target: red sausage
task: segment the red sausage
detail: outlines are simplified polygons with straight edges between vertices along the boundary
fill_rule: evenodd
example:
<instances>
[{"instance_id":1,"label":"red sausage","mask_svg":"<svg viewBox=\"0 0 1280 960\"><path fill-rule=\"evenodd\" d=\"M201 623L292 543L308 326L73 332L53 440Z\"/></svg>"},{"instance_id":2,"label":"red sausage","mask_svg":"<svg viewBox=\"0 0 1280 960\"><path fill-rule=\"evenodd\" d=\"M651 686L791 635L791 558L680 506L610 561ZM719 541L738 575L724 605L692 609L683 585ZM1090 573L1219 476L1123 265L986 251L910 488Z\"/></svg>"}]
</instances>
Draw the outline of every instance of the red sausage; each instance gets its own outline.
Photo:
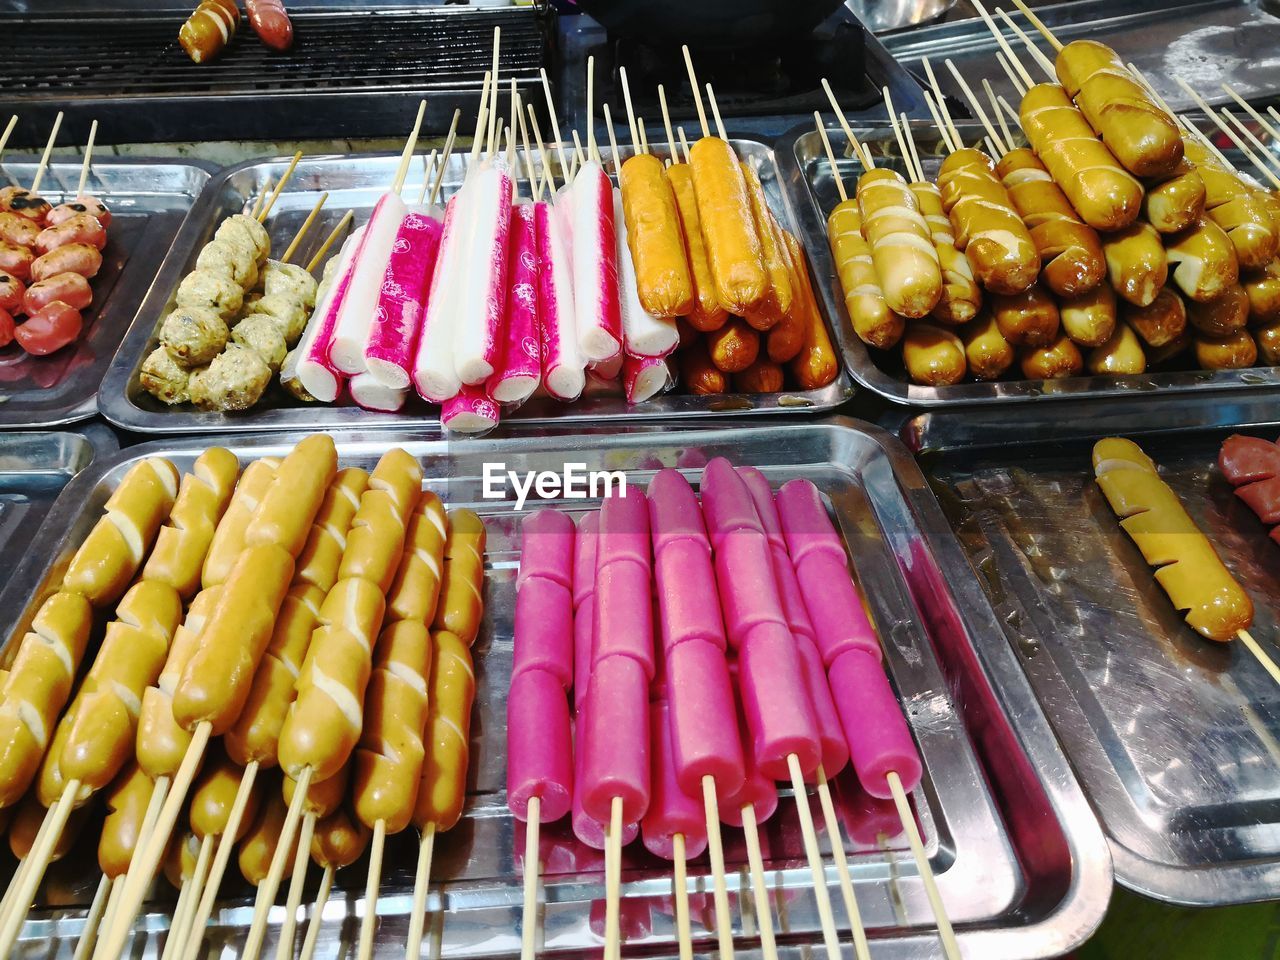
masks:
<instances>
[{"instance_id":1,"label":"red sausage","mask_svg":"<svg viewBox=\"0 0 1280 960\"><path fill-rule=\"evenodd\" d=\"M39 225L27 218L11 212L5 211L0 213L0 240L20 246L32 247L41 232Z\"/></svg>"},{"instance_id":2,"label":"red sausage","mask_svg":"<svg viewBox=\"0 0 1280 960\"><path fill-rule=\"evenodd\" d=\"M24 281L30 279L32 266L35 256L31 250L26 247L0 240L0 271Z\"/></svg>"},{"instance_id":3,"label":"red sausage","mask_svg":"<svg viewBox=\"0 0 1280 960\"><path fill-rule=\"evenodd\" d=\"M289 50L293 41L293 32L291 23L282 0L246 0L246 7L251 25L264 44L273 49L280 51Z\"/></svg>"},{"instance_id":4,"label":"red sausage","mask_svg":"<svg viewBox=\"0 0 1280 960\"><path fill-rule=\"evenodd\" d=\"M40 226L44 225L45 219L51 210L51 206L47 201L25 189L17 187L5 187L0 190L0 211L9 211L36 222Z\"/></svg>"},{"instance_id":5,"label":"red sausage","mask_svg":"<svg viewBox=\"0 0 1280 960\"><path fill-rule=\"evenodd\" d=\"M82 329L82 319L80 313L69 305L55 300L15 328L15 337L24 350L32 354L42 356L52 353L74 341Z\"/></svg>"},{"instance_id":6,"label":"red sausage","mask_svg":"<svg viewBox=\"0 0 1280 960\"><path fill-rule=\"evenodd\" d=\"M73 272L87 278L95 277L102 265L102 255L95 247L82 243L72 243L54 249L35 260L30 266L30 277L37 282L64 272Z\"/></svg>"},{"instance_id":7,"label":"red sausage","mask_svg":"<svg viewBox=\"0 0 1280 960\"><path fill-rule=\"evenodd\" d=\"M105 246L107 238L106 230L96 218L86 212L64 221L56 226L47 227L37 235L34 249L39 256L66 245L76 243L88 244L99 250Z\"/></svg>"},{"instance_id":8,"label":"red sausage","mask_svg":"<svg viewBox=\"0 0 1280 960\"><path fill-rule=\"evenodd\" d=\"M87 213L99 221L105 229L111 223L111 213L99 199L87 195L79 197L75 200L61 204L53 209L46 219L49 226L56 226L75 216Z\"/></svg>"},{"instance_id":9,"label":"red sausage","mask_svg":"<svg viewBox=\"0 0 1280 960\"><path fill-rule=\"evenodd\" d=\"M21 311L26 289L25 284L15 276L0 270L0 309L14 314Z\"/></svg>"},{"instance_id":10,"label":"red sausage","mask_svg":"<svg viewBox=\"0 0 1280 960\"><path fill-rule=\"evenodd\" d=\"M6 347L14 340L15 322L11 314L4 309L0 309L0 347Z\"/></svg>"},{"instance_id":11,"label":"red sausage","mask_svg":"<svg viewBox=\"0 0 1280 960\"><path fill-rule=\"evenodd\" d=\"M61 301L78 310L83 310L91 304L93 295L88 280L76 273L65 272L36 283L28 287L23 302L24 311L29 315L33 315L53 301Z\"/></svg>"}]
</instances>

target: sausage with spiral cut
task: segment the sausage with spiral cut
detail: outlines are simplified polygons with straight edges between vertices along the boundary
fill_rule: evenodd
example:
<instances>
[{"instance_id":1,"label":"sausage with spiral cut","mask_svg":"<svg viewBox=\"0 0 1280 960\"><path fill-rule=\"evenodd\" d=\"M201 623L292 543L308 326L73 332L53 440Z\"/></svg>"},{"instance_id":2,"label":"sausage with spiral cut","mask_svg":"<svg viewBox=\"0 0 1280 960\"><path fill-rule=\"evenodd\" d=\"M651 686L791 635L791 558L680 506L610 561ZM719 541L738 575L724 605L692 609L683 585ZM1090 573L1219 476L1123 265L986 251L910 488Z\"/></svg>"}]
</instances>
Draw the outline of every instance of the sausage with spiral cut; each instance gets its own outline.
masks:
<instances>
[{"instance_id":1,"label":"sausage with spiral cut","mask_svg":"<svg viewBox=\"0 0 1280 960\"><path fill-rule=\"evenodd\" d=\"M270 485L280 461L274 458L261 458L249 464L243 472L213 536L202 569L202 587L207 589L225 582L237 557L243 548L245 533L253 516Z\"/></svg>"},{"instance_id":2,"label":"sausage with spiral cut","mask_svg":"<svg viewBox=\"0 0 1280 960\"><path fill-rule=\"evenodd\" d=\"M1123 317L1150 348L1165 347L1184 335L1187 325L1187 315L1185 303L1175 290L1164 288L1150 304L1144 307L1137 307L1130 304L1122 305Z\"/></svg>"},{"instance_id":3,"label":"sausage with spiral cut","mask_svg":"<svg viewBox=\"0 0 1280 960\"><path fill-rule=\"evenodd\" d=\"M1186 297L1193 301L1206 302L1221 296L1228 288L1236 284L1239 277L1239 268L1234 248L1227 234L1211 219L1203 218L1182 232L1166 236L1165 249L1172 279Z\"/></svg>"},{"instance_id":4,"label":"sausage with spiral cut","mask_svg":"<svg viewBox=\"0 0 1280 960\"><path fill-rule=\"evenodd\" d=\"M104 799L108 812L103 822L98 842L98 863L104 875L113 880L124 875L127 871L140 838L145 816L154 788L154 783L136 762L131 762L120 773L104 793Z\"/></svg>"},{"instance_id":5,"label":"sausage with spiral cut","mask_svg":"<svg viewBox=\"0 0 1280 960\"><path fill-rule=\"evenodd\" d=\"M861 214L856 200L845 200L834 209L828 219L828 236L846 308L855 332L864 343L883 349L890 349L901 339L905 326L905 319L892 311L880 287L873 263L871 248L863 236Z\"/></svg>"},{"instance_id":6,"label":"sausage with spiral cut","mask_svg":"<svg viewBox=\"0 0 1280 960\"><path fill-rule=\"evenodd\" d=\"M1241 269L1261 269L1277 255L1278 230L1265 204L1259 200L1252 187L1220 162L1208 148L1193 137L1189 136L1185 140L1186 155L1195 164L1205 186L1205 213L1230 236Z\"/></svg>"},{"instance_id":7,"label":"sausage with spiral cut","mask_svg":"<svg viewBox=\"0 0 1280 960\"><path fill-rule=\"evenodd\" d=\"M440 498L431 491L424 490L410 518L400 565L387 596L388 617L394 620L412 620L429 624L434 618L439 598L446 540L448 534L446 513Z\"/></svg>"},{"instance_id":8,"label":"sausage with spiral cut","mask_svg":"<svg viewBox=\"0 0 1280 960\"><path fill-rule=\"evenodd\" d=\"M1235 284L1224 291L1219 297L1207 302L1188 301L1187 306L1188 318L1192 326L1201 333L1213 337L1224 337L1242 330L1247 324L1249 312L1248 295L1239 284Z\"/></svg>"},{"instance_id":9,"label":"sausage with spiral cut","mask_svg":"<svg viewBox=\"0 0 1280 960\"><path fill-rule=\"evenodd\" d=\"M1149 224L1139 222L1123 230L1101 236L1110 283L1119 296L1130 303L1142 307L1151 304L1165 284L1168 273L1168 260L1159 235Z\"/></svg>"},{"instance_id":10,"label":"sausage with spiral cut","mask_svg":"<svg viewBox=\"0 0 1280 960\"><path fill-rule=\"evenodd\" d=\"M1280 320L1280 260L1274 260L1261 270L1249 273L1241 276L1241 283L1249 299L1249 321L1251 325L1270 325Z\"/></svg>"},{"instance_id":11,"label":"sausage with spiral cut","mask_svg":"<svg viewBox=\"0 0 1280 960\"><path fill-rule=\"evenodd\" d=\"M240 18L238 6L235 0L203 0L179 30L179 44L195 64L204 63L216 57L235 34Z\"/></svg>"},{"instance_id":12,"label":"sausage with spiral cut","mask_svg":"<svg viewBox=\"0 0 1280 960\"><path fill-rule=\"evenodd\" d=\"M1225 643L1253 621L1253 605L1245 591L1222 562L1211 543L1188 514L1175 493L1160 476L1154 462L1132 441L1114 437L1101 440L1093 448L1092 461L1097 482L1123 528L1155 571L1154 578L1189 625L1206 638Z\"/></svg>"},{"instance_id":13,"label":"sausage with spiral cut","mask_svg":"<svg viewBox=\"0 0 1280 960\"><path fill-rule=\"evenodd\" d=\"M1056 340L1045 346L1034 348L1023 348L1020 360L1022 372L1027 379L1060 379L1079 375L1084 370L1084 360L1077 346L1064 334L1060 334Z\"/></svg>"},{"instance_id":14,"label":"sausage with spiral cut","mask_svg":"<svg viewBox=\"0 0 1280 960\"><path fill-rule=\"evenodd\" d=\"M1097 375L1134 375L1143 373L1146 368L1146 356L1140 340L1129 325L1120 320L1109 339L1090 351L1087 360L1087 368L1090 373Z\"/></svg>"},{"instance_id":15,"label":"sausage with spiral cut","mask_svg":"<svg viewBox=\"0 0 1280 960\"><path fill-rule=\"evenodd\" d=\"M167 524L159 530L155 543L142 570L142 579L169 584L185 601L194 596L200 585L200 575L216 529L229 503L239 472L238 459L226 449L214 447L201 454L183 478Z\"/></svg>"},{"instance_id":16,"label":"sausage with spiral cut","mask_svg":"<svg viewBox=\"0 0 1280 960\"><path fill-rule=\"evenodd\" d=\"M1060 302L1058 311L1063 330L1073 342L1085 347L1099 347L1113 336L1117 322L1117 301L1114 293L1107 284L1101 284L1093 290L1081 296Z\"/></svg>"},{"instance_id":17,"label":"sausage with spiral cut","mask_svg":"<svg viewBox=\"0 0 1280 960\"><path fill-rule=\"evenodd\" d=\"M963 252L956 248L953 225L943 209L941 194L936 184L923 182L911 182L910 187L916 198L921 215L925 218L939 261L943 283L941 295L930 316L938 322L953 326L965 323L976 316L982 304L981 289L974 277L972 266Z\"/></svg>"},{"instance_id":18,"label":"sausage with spiral cut","mask_svg":"<svg viewBox=\"0 0 1280 960\"><path fill-rule=\"evenodd\" d=\"M1177 124L1152 98L1127 69L1114 50L1104 44L1090 40L1076 40L1059 49L1055 65L1058 78L1103 141L1129 171L1140 177L1164 176L1173 171L1183 156L1183 145Z\"/></svg>"},{"instance_id":19,"label":"sausage with spiral cut","mask_svg":"<svg viewBox=\"0 0 1280 960\"><path fill-rule=\"evenodd\" d=\"M1239 330L1222 338L1199 333L1193 334L1192 344L1197 363L1205 370L1240 369L1254 366L1258 359L1258 346L1248 330Z\"/></svg>"},{"instance_id":20,"label":"sausage with spiral cut","mask_svg":"<svg viewBox=\"0 0 1280 960\"><path fill-rule=\"evenodd\" d=\"M890 310L906 318L919 319L928 315L936 306L942 294L942 280L940 262L928 225L920 212L916 196L901 175L891 169L879 168L865 172L858 181L857 198L863 233L869 245L878 285Z\"/></svg>"},{"instance_id":21,"label":"sausage with spiral cut","mask_svg":"<svg viewBox=\"0 0 1280 960\"><path fill-rule=\"evenodd\" d=\"M993 295L990 299L990 309L1004 338L1016 346L1035 348L1047 346L1055 340L1061 327L1058 307L1045 289L1037 283L1020 293L1011 296Z\"/></svg>"},{"instance_id":22,"label":"sausage with spiral cut","mask_svg":"<svg viewBox=\"0 0 1280 960\"><path fill-rule=\"evenodd\" d=\"M432 667L429 688L429 713L426 741L426 754L412 819L419 831L430 825L442 832L451 828L460 817L465 800L470 749L470 720L475 691L475 677L467 642L447 630L438 630L433 633Z\"/></svg>"},{"instance_id":23,"label":"sausage with spiral cut","mask_svg":"<svg viewBox=\"0 0 1280 960\"><path fill-rule=\"evenodd\" d=\"M966 148L953 152L943 163L937 176L943 204L956 229L956 246L965 252L977 278L992 293L1015 294L1027 289L1034 282L1040 271L1040 259L1028 230L1013 208L1007 192L993 172L991 160L979 150Z\"/></svg>"},{"instance_id":24,"label":"sausage with spiral cut","mask_svg":"<svg viewBox=\"0 0 1280 960\"><path fill-rule=\"evenodd\" d=\"M903 359L909 375L914 383L932 386L947 386L960 382L966 373L967 365L964 345L952 331L920 321L914 321L908 325L903 341Z\"/></svg>"},{"instance_id":25,"label":"sausage with spiral cut","mask_svg":"<svg viewBox=\"0 0 1280 960\"><path fill-rule=\"evenodd\" d=\"M1015 349L1003 336L990 310L983 312L967 324L961 333L968 369L977 379L994 380L1003 375L1015 360Z\"/></svg>"},{"instance_id":26,"label":"sausage with spiral cut","mask_svg":"<svg viewBox=\"0 0 1280 960\"><path fill-rule=\"evenodd\" d=\"M483 618L484 560L486 533L483 521L471 510L457 509L448 512L449 530L444 553L444 568L440 592L440 599L432 626L436 630L445 630L459 637L469 645L475 642Z\"/></svg>"},{"instance_id":27,"label":"sausage with spiral cut","mask_svg":"<svg viewBox=\"0 0 1280 960\"><path fill-rule=\"evenodd\" d=\"M1185 156L1169 176L1146 184L1141 215L1161 234L1175 233L1191 226L1203 215L1206 199L1206 189L1204 181L1196 167Z\"/></svg>"},{"instance_id":28,"label":"sausage with spiral cut","mask_svg":"<svg viewBox=\"0 0 1280 960\"><path fill-rule=\"evenodd\" d=\"M1017 148L1004 155L997 165L996 170L1015 208L1029 230L1041 260L1041 281L1059 297L1074 297L1091 291L1103 281L1106 275L1106 265L1097 233L1082 221L1061 189L1029 148Z\"/></svg>"}]
</instances>

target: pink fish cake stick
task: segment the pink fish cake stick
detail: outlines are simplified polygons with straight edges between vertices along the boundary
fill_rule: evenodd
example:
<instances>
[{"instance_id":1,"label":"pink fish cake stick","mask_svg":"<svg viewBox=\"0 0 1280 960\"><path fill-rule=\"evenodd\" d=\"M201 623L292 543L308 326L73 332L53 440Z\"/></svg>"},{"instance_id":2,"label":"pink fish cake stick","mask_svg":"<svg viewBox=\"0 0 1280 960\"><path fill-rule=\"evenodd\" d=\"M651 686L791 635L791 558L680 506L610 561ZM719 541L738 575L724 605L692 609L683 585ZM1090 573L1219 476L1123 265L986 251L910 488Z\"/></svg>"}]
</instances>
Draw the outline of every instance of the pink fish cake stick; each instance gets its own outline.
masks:
<instances>
[{"instance_id":1,"label":"pink fish cake stick","mask_svg":"<svg viewBox=\"0 0 1280 960\"><path fill-rule=\"evenodd\" d=\"M669 708L665 702L652 704L650 715L652 797L649 809L641 823L643 845L654 855L667 860L676 860L675 836L683 836L685 859L698 858L708 845L702 803L682 789L677 776L670 730Z\"/></svg>"},{"instance_id":2,"label":"pink fish cake stick","mask_svg":"<svg viewBox=\"0 0 1280 960\"><path fill-rule=\"evenodd\" d=\"M502 403L520 403L529 397L541 382L538 301L538 273L536 223L533 203L521 202L514 206L511 219L507 267L508 271L505 314L506 324L499 352L499 363L488 383L489 394Z\"/></svg>"},{"instance_id":3,"label":"pink fish cake stick","mask_svg":"<svg viewBox=\"0 0 1280 960\"><path fill-rule=\"evenodd\" d=\"M849 750L820 655L815 645L808 639L796 637L806 688L817 725L821 752L822 771L827 779L834 779L849 761Z\"/></svg>"},{"instance_id":4,"label":"pink fish cake stick","mask_svg":"<svg viewBox=\"0 0 1280 960\"><path fill-rule=\"evenodd\" d=\"M553 581L569 589L574 589L576 579L574 547L577 531L572 520L565 513L550 509L541 509L528 516L521 524L521 557L516 582L518 588L531 577L539 577Z\"/></svg>"},{"instance_id":5,"label":"pink fish cake stick","mask_svg":"<svg viewBox=\"0 0 1280 960\"><path fill-rule=\"evenodd\" d=\"M540 802L538 820L543 823L554 822L569 813L573 794L573 766L570 722L567 699L559 678L545 671L533 669L520 672L513 677L509 693L507 713L508 758L507 771L508 804L513 814L522 821L528 820L530 798L538 797Z\"/></svg>"},{"instance_id":6,"label":"pink fish cake stick","mask_svg":"<svg viewBox=\"0 0 1280 960\"><path fill-rule=\"evenodd\" d=\"M712 779L721 798L739 790L744 777L744 750L739 735L732 684L723 651L708 641L691 640L668 649L667 655L668 691L674 759L680 784L685 793L701 796L705 777Z\"/></svg>"},{"instance_id":7,"label":"pink fish cake stick","mask_svg":"<svg viewBox=\"0 0 1280 960\"><path fill-rule=\"evenodd\" d=\"M749 748L744 755L743 779L738 789L726 794L720 805L720 819L724 824L737 828L742 828L744 807L751 807L757 823L764 823L774 815L778 805L778 795L775 781L763 773L755 763L752 752ZM750 737L744 714L738 710L735 722L742 738L749 743Z\"/></svg>"},{"instance_id":8,"label":"pink fish cake stick","mask_svg":"<svg viewBox=\"0 0 1280 960\"><path fill-rule=\"evenodd\" d=\"M421 327L423 306L436 260L443 228L441 222L419 212L408 212L397 230L364 347L364 364L369 374L385 386L401 390L409 388L413 363L413 349Z\"/></svg>"},{"instance_id":9,"label":"pink fish cake stick","mask_svg":"<svg viewBox=\"0 0 1280 960\"><path fill-rule=\"evenodd\" d=\"M619 656L630 658L641 667L647 680L652 680L655 674L655 663L649 571L625 558L600 567L597 573L594 615L594 657L596 665L606 660Z\"/></svg>"},{"instance_id":10,"label":"pink fish cake stick","mask_svg":"<svg viewBox=\"0 0 1280 960\"><path fill-rule=\"evenodd\" d=\"M890 799L893 795L888 779L888 773L897 773L907 794L916 789L922 777L922 766L915 743L896 696L879 660L859 650L853 650L841 655L829 668L830 687L844 732L852 763L865 790L876 798Z\"/></svg>"},{"instance_id":11,"label":"pink fish cake stick","mask_svg":"<svg viewBox=\"0 0 1280 960\"><path fill-rule=\"evenodd\" d=\"M578 347L571 258L562 219L550 204L539 202L535 207L536 241L538 245L538 312L541 325L539 339L543 382L551 396L564 401L576 400L586 386L585 361Z\"/></svg>"},{"instance_id":12,"label":"pink fish cake stick","mask_svg":"<svg viewBox=\"0 0 1280 960\"><path fill-rule=\"evenodd\" d=\"M560 583L540 577L532 577L518 586L515 606L514 625L513 677L527 671L544 671L554 677L561 686L562 693L569 690L574 681L574 623L571 591Z\"/></svg>"},{"instance_id":13,"label":"pink fish cake stick","mask_svg":"<svg viewBox=\"0 0 1280 960\"><path fill-rule=\"evenodd\" d=\"M684 540L693 541L701 545L706 553L710 555L710 543L697 497L687 479L678 470L667 468L658 471L651 480L647 491L650 504L650 517L654 554L658 555L671 543Z\"/></svg>"},{"instance_id":14,"label":"pink fish cake stick","mask_svg":"<svg viewBox=\"0 0 1280 960\"><path fill-rule=\"evenodd\" d=\"M701 483L702 509L713 546L719 550L721 540L730 534L742 531L752 531L764 536L764 529L755 508L750 492L728 460L719 456L708 462L703 471Z\"/></svg>"},{"instance_id":15,"label":"pink fish cake stick","mask_svg":"<svg viewBox=\"0 0 1280 960\"><path fill-rule=\"evenodd\" d=\"M583 516L578 525L575 541L573 593L574 611L574 713L583 710L594 656L594 602L599 513L594 511Z\"/></svg>"},{"instance_id":16,"label":"pink fish cake stick","mask_svg":"<svg viewBox=\"0 0 1280 960\"><path fill-rule=\"evenodd\" d=\"M594 850L603 851L606 846L606 835L605 824L588 815L583 805L583 791L578 787L573 794L571 812L571 822L573 833L582 844ZM640 822L628 823L624 822L621 838L621 846L626 847L640 835ZM579 736L575 745L574 767L575 785L583 783L583 752ZM581 727L585 721L585 714L580 714L577 726Z\"/></svg>"},{"instance_id":17,"label":"pink fish cake stick","mask_svg":"<svg viewBox=\"0 0 1280 960\"><path fill-rule=\"evenodd\" d=\"M625 396L628 403L634 405L643 403L667 391L672 385L672 372L665 357L633 357L629 355L624 358L622 366L622 379Z\"/></svg>"},{"instance_id":18,"label":"pink fish cake stick","mask_svg":"<svg viewBox=\"0 0 1280 960\"><path fill-rule=\"evenodd\" d=\"M579 728L579 747L583 760L578 786L585 814L601 823L609 823L614 798L621 799L623 824L638 823L647 811L650 799L648 696L648 680L640 664L627 656L613 656L595 660L587 698L587 722Z\"/></svg>"},{"instance_id":19,"label":"pink fish cake stick","mask_svg":"<svg viewBox=\"0 0 1280 960\"><path fill-rule=\"evenodd\" d=\"M648 500L644 493L633 484L628 484L624 495L608 496L602 503L599 522L598 570L620 561L629 561L639 566L647 575L650 570L651 556Z\"/></svg>"},{"instance_id":20,"label":"pink fish cake stick","mask_svg":"<svg viewBox=\"0 0 1280 960\"><path fill-rule=\"evenodd\" d=\"M778 624L765 624L755 630L750 640L739 648L739 671L744 710L752 737L752 748L758 765L765 774L779 780L790 780L790 757L795 757L803 774L808 777L815 771L822 758L818 729L795 642L786 627Z\"/></svg>"}]
</instances>

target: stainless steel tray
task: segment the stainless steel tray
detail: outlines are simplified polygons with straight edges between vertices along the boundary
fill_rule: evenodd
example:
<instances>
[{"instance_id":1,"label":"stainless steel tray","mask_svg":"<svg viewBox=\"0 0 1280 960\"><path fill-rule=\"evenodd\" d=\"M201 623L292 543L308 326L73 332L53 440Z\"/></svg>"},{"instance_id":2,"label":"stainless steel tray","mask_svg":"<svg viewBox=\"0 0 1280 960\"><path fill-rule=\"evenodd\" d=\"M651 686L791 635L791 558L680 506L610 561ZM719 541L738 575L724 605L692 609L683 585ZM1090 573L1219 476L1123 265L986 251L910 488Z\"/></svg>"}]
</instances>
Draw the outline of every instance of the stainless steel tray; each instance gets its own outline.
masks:
<instances>
[{"instance_id":1,"label":"stainless steel tray","mask_svg":"<svg viewBox=\"0 0 1280 960\"><path fill-rule=\"evenodd\" d=\"M1127 63L1134 63L1149 79L1174 110L1194 112L1197 106L1174 81L1181 76L1212 104L1235 105L1219 85L1225 81L1250 101L1265 102L1280 96L1280 83L1270 61L1280 37L1280 23L1274 3L1256 0L1176 0L1156 5L1137 0L1071 0L1064 3L1033 5L1037 14L1063 43L1079 39L1094 39L1111 45ZM965 95L941 63L951 57L968 81L987 76L997 91L1013 101L1013 90L996 58L999 47L982 20L970 11L970 18L924 27L881 38L886 48L922 81L925 77L920 58L929 57L945 93L962 103ZM1053 60L1053 52L1010 3L986 5L1003 7L1021 28L1034 35L1042 51ZM1044 77L1006 26L1005 33L1037 82Z\"/></svg>"},{"instance_id":2,"label":"stainless steel tray","mask_svg":"<svg viewBox=\"0 0 1280 960\"><path fill-rule=\"evenodd\" d=\"M943 407L964 404L1017 403L1085 397L1119 397L1143 394L1241 390L1280 385L1280 368L1266 367L1219 371L1189 370L1156 371L1134 376L1086 376L1057 380L1006 379L994 382L967 382L945 387L922 386L908 382L897 354L872 350L853 334L827 241L826 218L838 202L837 189L818 134L811 124L791 130L775 146L783 187L800 222L801 232L829 317L838 318L847 367L856 382L895 403L918 407ZM934 180L946 152L932 123L911 121L927 179ZM896 141L888 128L854 131L877 157L877 165L904 169ZM837 163L847 187L854 183L861 170L854 158L838 156ZM978 124L957 122L961 138L972 145L984 136ZM835 148L842 151L846 140L839 128L827 130ZM1227 153L1244 170L1247 164L1232 151Z\"/></svg>"},{"instance_id":3,"label":"stainless steel tray","mask_svg":"<svg viewBox=\"0 0 1280 960\"><path fill-rule=\"evenodd\" d=\"M1089 447L1111 427L1104 407L1101 419L1072 403L1057 417L1064 429L1025 429L1014 439L1012 423L994 423L988 412L930 412L907 424L907 441L922 450L921 463L1046 713L1051 720L1110 842L1118 881L1145 894L1181 904L1216 905L1280 898L1280 688L1240 643L1218 645L1204 640L1187 627L1154 581L1150 568L1121 529L1093 479ZM1252 634L1272 653L1280 625L1280 549L1215 469L1219 445L1235 426L1275 439L1275 401L1261 395L1242 405L1187 398L1128 433L1150 455L1257 605Z\"/></svg>"},{"instance_id":4,"label":"stainless steel tray","mask_svg":"<svg viewBox=\"0 0 1280 960\"><path fill-rule=\"evenodd\" d=\"M10 610L28 604L30 579L39 563L26 546L45 518L58 495L71 479L91 464L115 453L119 445L113 432L101 423L88 423L67 431L53 432L0 432L0 599L0 609Z\"/></svg>"},{"instance_id":5,"label":"stainless steel tray","mask_svg":"<svg viewBox=\"0 0 1280 960\"><path fill-rule=\"evenodd\" d=\"M471 505L485 515L489 528L485 623L475 648L478 679L468 806L460 826L437 838L428 924L440 956L515 956L519 950L520 872L515 858L524 840L505 806L505 692L509 678L519 515L510 501L481 499L483 463L498 461L511 470L561 469L565 461L626 472L641 484L661 465L680 466L695 478L705 460L718 454L761 466L775 483L809 476L829 498L852 552L886 647L886 659L925 759L926 781L913 797L941 889L967 956L991 960L1056 956L1080 944L1102 919L1112 880L1105 845L1017 665L909 453L885 432L851 420L671 431L651 427L591 428L582 434L514 429L464 444L451 444L432 432L335 434L343 463L368 465L394 441L422 459L430 486L452 506ZM881 848L849 846L858 898L879 958L941 957L924 891L901 838ZM31 548L46 564L21 586L36 594L47 571L84 536L112 485L138 457L159 454L185 468L206 444L223 441L243 459L282 452L301 435L155 440L93 467L67 489ZM601 857L578 847L560 824L544 839L546 949L565 955L598 951L603 892ZM788 957L820 939L792 803L784 800L778 816L764 825L766 868ZM625 854L624 891L630 950L674 956L669 868L633 844ZM379 956L402 954L416 839L403 834L389 841L380 908ZM323 918L328 945L349 941L362 907L363 863L339 874L340 887ZM45 909L35 914L23 933L34 949L52 949L44 938L75 938L83 927L78 910ZM241 940L251 911L248 890L230 896L217 915L210 955ZM730 891L745 889L741 840L727 832ZM150 951L169 921L162 905L154 905L143 921ZM714 939L695 912L695 950L714 950ZM701 901L709 888L702 860L688 867ZM88 850L78 890L84 896L96 880ZM593 504L572 499L558 505L576 514Z\"/></svg>"},{"instance_id":6,"label":"stainless steel tray","mask_svg":"<svg viewBox=\"0 0 1280 960\"><path fill-rule=\"evenodd\" d=\"M85 330L73 345L48 357L29 356L15 343L0 350L0 428L54 426L92 417L97 410L97 392L117 347L144 296L181 223L209 177L208 171L194 164L173 161L117 160L96 155L87 188L106 202L113 213L102 269L92 283L95 301L85 313ZM41 185L44 196L55 204L74 197L79 175L79 164L53 163ZM3 171L23 185L30 185L36 164L6 161Z\"/></svg>"},{"instance_id":7,"label":"stainless steel tray","mask_svg":"<svg viewBox=\"0 0 1280 960\"><path fill-rule=\"evenodd\" d=\"M225 170L208 184L189 221L184 225L111 365L100 400L103 415L121 427L147 433L355 427L378 425L438 425L440 409L413 395L402 412L387 414L362 410L347 398L334 405L302 404L274 383L258 406L241 414L202 413L187 405L171 408L145 393L138 382L138 371L147 354L158 344L156 334L181 279L194 267L197 254L225 216L248 209L268 178L275 180L283 172L285 160L251 161ZM570 405L539 397L522 406L509 419L540 423L591 423L603 420L633 420L723 414L754 414L834 409L852 395L852 383L843 369L837 380L824 389L759 395L737 394L703 397L674 392L631 407L622 396L586 396ZM364 221L393 177L398 157L354 155L304 158L276 204L268 225L275 249L283 249L323 190L330 192L327 206L295 259L304 263L348 207L356 211L356 224ZM794 230L795 217L778 184L778 174L771 148L753 140L736 140L739 155L758 170L772 208L783 225ZM453 156L445 181L446 195L461 185L465 158ZM421 181L421 168L415 163L404 195L416 198Z\"/></svg>"}]
</instances>

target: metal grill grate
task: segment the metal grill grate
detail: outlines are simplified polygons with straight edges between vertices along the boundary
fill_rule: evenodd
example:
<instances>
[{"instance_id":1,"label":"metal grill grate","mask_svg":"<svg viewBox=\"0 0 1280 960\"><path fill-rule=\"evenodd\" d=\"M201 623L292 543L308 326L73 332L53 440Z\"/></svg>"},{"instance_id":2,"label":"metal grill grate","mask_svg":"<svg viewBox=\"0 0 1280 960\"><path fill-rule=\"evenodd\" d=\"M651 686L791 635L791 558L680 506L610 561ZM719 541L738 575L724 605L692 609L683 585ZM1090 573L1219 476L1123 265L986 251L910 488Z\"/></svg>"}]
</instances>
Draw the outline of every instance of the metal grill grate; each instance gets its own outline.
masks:
<instances>
[{"instance_id":1,"label":"metal grill grate","mask_svg":"<svg viewBox=\"0 0 1280 960\"><path fill-rule=\"evenodd\" d=\"M199 66L190 62L175 40L181 17L170 14L83 15L27 18L0 17L0 32L8 38L6 57L0 59L0 113L17 112L21 118L12 143L20 147L41 144L57 109L67 110L67 137L75 139L94 117L109 142L215 139L277 139L398 135L417 106L407 97L384 97L384 93L428 96L427 132L443 133L456 106L474 114L484 72L490 67L493 27L502 26L501 70L505 85L513 77L523 91L538 83L538 69L549 64L548 26L533 8L486 10L458 7L438 7L419 10L367 9L294 13L295 47L287 54L274 53L261 44L246 21L217 61Z\"/></svg>"}]
</instances>

